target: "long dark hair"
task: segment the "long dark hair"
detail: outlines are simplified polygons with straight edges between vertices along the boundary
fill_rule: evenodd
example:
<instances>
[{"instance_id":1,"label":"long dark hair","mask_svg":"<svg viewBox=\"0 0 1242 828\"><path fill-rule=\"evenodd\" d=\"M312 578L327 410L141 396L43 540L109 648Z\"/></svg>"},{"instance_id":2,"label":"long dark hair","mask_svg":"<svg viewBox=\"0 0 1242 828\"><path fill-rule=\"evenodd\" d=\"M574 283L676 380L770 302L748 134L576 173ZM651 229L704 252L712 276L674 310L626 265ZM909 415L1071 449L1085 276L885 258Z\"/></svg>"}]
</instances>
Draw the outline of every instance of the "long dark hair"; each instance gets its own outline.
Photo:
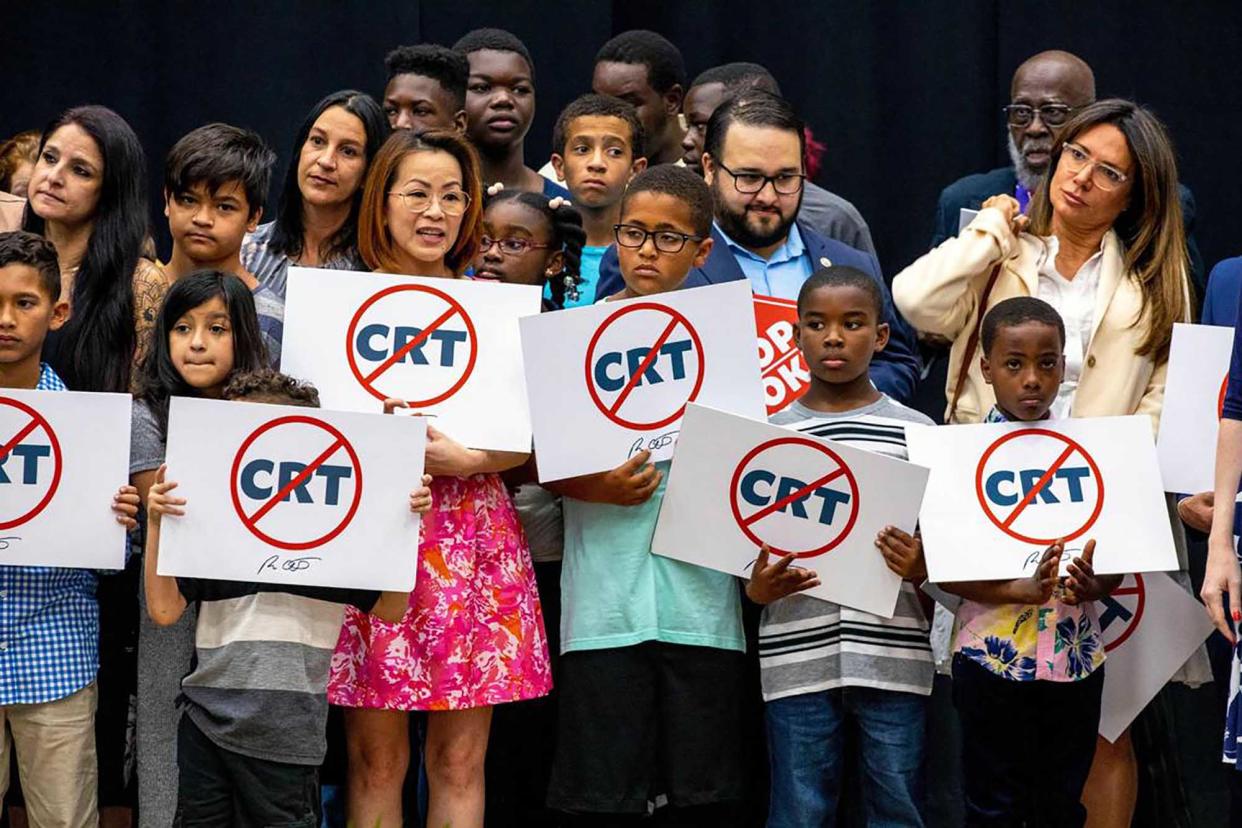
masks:
<instances>
[{"instance_id":1,"label":"long dark hair","mask_svg":"<svg viewBox=\"0 0 1242 828\"><path fill-rule=\"evenodd\" d=\"M221 271L201 270L182 277L167 292L157 318L150 348L142 364L136 398L146 403L154 415L162 434L167 433L169 400L173 396L200 396L200 392L185 381L173 363L169 345L169 335L176 322L188 312L218 297L228 309L233 339L233 365L230 373L256 371L268 366L268 355L261 334L252 294L243 282L233 274Z\"/></svg>"},{"instance_id":2,"label":"long dark hair","mask_svg":"<svg viewBox=\"0 0 1242 828\"><path fill-rule=\"evenodd\" d=\"M355 116L362 122L366 135L365 158L368 166L390 132L390 127L381 106L370 95L354 90L342 90L328 95L315 104L302 123L296 135L279 199L271 243L273 249L293 259L301 257L304 238L303 201L298 179L298 168L303 147L315 122L329 108L339 106ZM358 217L366 171L354 195L349 216L343 225L325 244L319 252L322 260L328 260L356 248Z\"/></svg>"},{"instance_id":3,"label":"long dark hair","mask_svg":"<svg viewBox=\"0 0 1242 828\"><path fill-rule=\"evenodd\" d=\"M83 106L67 110L45 128L38 147L40 156L49 137L58 129L72 122L93 137L103 159L102 184L93 222L92 232L74 281L71 317L58 334L59 344L51 361L66 383L74 390L128 392L136 339L134 312L133 278L147 230L147 191L146 158L139 140L125 120L111 110L101 106ZM27 204L22 228L43 235L46 223Z\"/></svg>"},{"instance_id":4,"label":"long dark hair","mask_svg":"<svg viewBox=\"0 0 1242 828\"><path fill-rule=\"evenodd\" d=\"M1138 283L1142 294L1141 322L1148 327L1136 354L1160 362L1167 358L1175 323L1189 321L1191 308L1188 257L1179 190L1176 156L1166 127L1150 110L1125 99L1100 100L1079 110L1059 131L1051 155L1049 170L1032 199L1029 212L1032 232L1042 236L1052 234L1051 185L1066 142L1072 142L1085 131L1100 124L1113 124L1124 136L1133 160L1132 185L1128 204L1112 226L1124 246L1124 261L1128 275Z\"/></svg>"}]
</instances>

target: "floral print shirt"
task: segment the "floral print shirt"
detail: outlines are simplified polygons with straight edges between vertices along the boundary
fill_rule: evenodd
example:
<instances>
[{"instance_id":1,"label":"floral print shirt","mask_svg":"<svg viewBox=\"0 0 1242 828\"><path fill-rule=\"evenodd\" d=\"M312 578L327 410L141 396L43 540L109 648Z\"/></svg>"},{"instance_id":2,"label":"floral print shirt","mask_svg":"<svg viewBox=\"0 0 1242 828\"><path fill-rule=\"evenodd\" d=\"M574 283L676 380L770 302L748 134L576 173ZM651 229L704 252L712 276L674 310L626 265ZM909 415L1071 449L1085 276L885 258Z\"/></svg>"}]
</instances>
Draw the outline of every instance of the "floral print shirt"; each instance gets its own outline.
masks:
<instances>
[{"instance_id":1,"label":"floral print shirt","mask_svg":"<svg viewBox=\"0 0 1242 828\"><path fill-rule=\"evenodd\" d=\"M1093 601L1075 607L1059 601L1059 591L1044 605L1003 604L997 605L964 600L958 609L954 651L998 675L1009 680L1070 682L1087 678L1104 662L1105 656L1097 610ZM994 407L984 422L1004 422L1007 418Z\"/></svg>"}]
</instances>

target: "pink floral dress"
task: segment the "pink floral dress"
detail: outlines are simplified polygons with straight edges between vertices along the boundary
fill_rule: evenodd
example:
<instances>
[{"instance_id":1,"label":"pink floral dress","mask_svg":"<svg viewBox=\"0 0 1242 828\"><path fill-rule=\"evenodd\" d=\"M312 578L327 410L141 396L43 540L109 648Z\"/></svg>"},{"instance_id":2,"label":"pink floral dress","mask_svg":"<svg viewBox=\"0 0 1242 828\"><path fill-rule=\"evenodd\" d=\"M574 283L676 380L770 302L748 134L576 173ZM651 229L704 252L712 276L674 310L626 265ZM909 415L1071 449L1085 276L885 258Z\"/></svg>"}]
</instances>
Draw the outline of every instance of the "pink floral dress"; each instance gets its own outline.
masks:
<instances>
[{"instance_id":1,"label":"pink floral dress","mask_svg":"<svg viewBox=\"0 0 1242 828\"><path fill-rule=\"evenodd\" d=\"M512 501L498 475L486 474L466 478L436 477L432 481L433 507L423 518L417 582L404 618L394 625L349 606L332 662L328 693L330 703L346 707L401 710L455 710L494 705L547 695L552 683L546 639L530 556Z\"/></svg>"}]
</instances>

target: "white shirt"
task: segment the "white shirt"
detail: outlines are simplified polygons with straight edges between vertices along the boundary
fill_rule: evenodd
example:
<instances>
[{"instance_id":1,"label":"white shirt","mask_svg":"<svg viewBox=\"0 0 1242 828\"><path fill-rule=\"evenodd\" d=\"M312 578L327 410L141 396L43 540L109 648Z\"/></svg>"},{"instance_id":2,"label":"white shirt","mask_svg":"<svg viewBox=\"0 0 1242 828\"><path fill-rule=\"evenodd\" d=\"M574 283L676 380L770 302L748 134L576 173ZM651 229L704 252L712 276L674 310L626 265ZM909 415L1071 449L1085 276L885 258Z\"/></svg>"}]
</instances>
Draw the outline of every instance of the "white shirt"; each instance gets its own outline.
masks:
<instances>
[{"instance_id":1,"label":"white shirt","mask_svg":"<svg viewBox=\"0 0 1242 828\"><path fill-rule=\"evenodd\" d=\"M1059 419L1068 417L1089 347L1094 323L1097 293L1103 261L1103 247L1084 263L1072 279L1067 279L1056 270L1056 260L1059 249L1059 240L1053 235L1046 239L1049 251L1039 267L1037 297L1052 305L1063 318L1066 330L1065 356L1066 362L1065 375L1052 408L1053 417Z\"/></svg>"}]
</instances>

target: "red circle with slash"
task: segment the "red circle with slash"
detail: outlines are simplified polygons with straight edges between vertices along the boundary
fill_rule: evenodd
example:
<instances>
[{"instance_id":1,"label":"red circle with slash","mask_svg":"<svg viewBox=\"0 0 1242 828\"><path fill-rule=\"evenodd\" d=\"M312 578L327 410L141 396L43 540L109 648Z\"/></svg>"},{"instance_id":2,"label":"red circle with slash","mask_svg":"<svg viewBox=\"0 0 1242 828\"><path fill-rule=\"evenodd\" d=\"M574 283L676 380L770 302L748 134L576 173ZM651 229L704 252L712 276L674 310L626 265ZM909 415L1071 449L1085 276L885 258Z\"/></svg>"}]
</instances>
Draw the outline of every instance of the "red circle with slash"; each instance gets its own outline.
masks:
<instances>
[{"instance_id":1,"label":"red circle with slash","mask_svg":"<svg viewBox=\"0 0 1242 828\"><path fill-rule=\"evenodd\" d=\"M467 340L470 345L470 354L461 375L445 389L425 398L404 400L410 408L424 407L443 402L462 388L472 374L476 364L478 339L472 320L462 305L450 295L433 287L417 284L391 286L380 291L365 301L354 314L347 329L345 347L349 366L356 379L368 393L382 401L394 397L375 388L378 378L397 363L402 361L409 352L423 343L437 329L454 316L460 316L466 329ZM355 350L356 331L362 316L377 303L389 296L409 291L430 295L447 302L448 308L421 331L419 335L407 342L388 357L377 367L365 375L359 367Z\"/></svg>"},{"instance_id":2,"label":"red circle with slash","mask_svg":"<svg viewBox=\"0 0 1242 828\"><path fill-rule=\"evenodd\" d=\"M849 486L851 511L842 530L824 544L815 548L800 551L781 548L769 544L770 550L784 557L790 555L800 559L819 556L833 549L847 538L855 525L859 512L859 489L856 479L846 463L840 456L819 442L797 437L781 437L764 442L754 448L743 457L736 468L730 482L730 502L734 518L744 535L757 546L767 543L752 530L752 526L771 514L840 477L844 477ZM813 450L834 464L833 470L783 498L777 500L744 517L738 501L741 478L751 461L764 452L782 445L804 446Z\"/></svg>"},{"instance_id":3,"label":"red circle with slash","mask_svg":"<svg viewBox=\"0 0 1242 828\"><path fill-rule=\"evenodd\" d=\"M53 471L50 484L47 491L34 507L22 514L12 518L0 518L0 530L6 530L25 524L42 512L52 500L60 483L63 465L63 458L59 442L55 433L47 419L32 407L15 399L0 397L0 405L14 408L28 416L30 420L12 436L0 437L4 442L0 446L0 458L7 458L12 449L37 430L42 430L47 435L52 450L53 464Z\"/></svg>"},{"instance_id":4,"label":"red circle with slash","mask_svg":"<svg viewBox=\"0 0 1242 828\"><path fill-rule=\"evenodd\" d=\"M673 308L658 303L640 302L621 309L604 320L592 337L587 348L585 362L585 379L591 399L607 419L624 428L639 430L660 428L673 422L683 415L686 404L695 400L702 386L705 373L705 353L700 339L696 331L685 316ZM622 417L619 412L621 407L628 398L640 379L658 355L660 349L678 326L685 328L694 344L698 365L697 376L688 397L669 415L650 422L638 422ZM616 322L630 314L644 311L655 312L669 316L670 320L645 357L611 405L606 404L601 398L594 382L592 369L596 347L605 331Z\"/></svg>"},{"instance_id":5,"label":"red circle with slash","mask_svg":"<svg viewBox=\"0 0 1242 828\"><path fill-rule=\"evenodd\" d=\"M1135 604L1132 616L1127 622L1120 633L1104 644L1104 649L1107 654L1120 646L1135 633L1145 608L1146 598L1145 584L1142 575L1137 573L1126 576L1119 587L1108 596L1115 599L1119 597L1134 596Z\"/></svg>"},{"instance_id":6,"label":"red circle with slash","mask_svg":"<svg viewBox=\"0 0 1242 828\"><path fill-rule=\"evenodd\" d=\"M359 508L362 491L362 467L354 448L343 434L329 423L307 416L296 415L277 418L262 425L243 441L235 456L230 475L231 497L237 514L244 526L261 541L269 545L288 550L303 550L318 547L334 539L347 528ZM259 521L339 450L345 450L355 472L353 497L348 509L338 525L320 537L305 541L288 541L275 538L258 528ZM304 425L313 427L327 433L333 440L329 447L309 463L300 474L282 487L257 510L249 514L244 509L239 494L238 477L244 455L253 443L262 435L274 429L291 425Z\"/></svg>"},{"instance_id":7,"label":"red circle with slash","mask_svg":"<svg viewBox=\"0 0 1242 828\"><path fill-rule=\"evenodd\" d=\"M1079 537L1089 530L1101 513L1104 500L1104 481L1095 461L1078 442L1063 434L1046 429L1031 428L1011 432L996 440L981 456L976 473L976 492L978 500L985 514L994 525L1007 535L1023 542L1042 545L1047 545L1059 540L1068 542ZM1044 488L1048 485L1056 471L1075 453L1082 454L1097 483L1097 501L1093 511L1082 526L1073 531L1048 538L1037 538L1024 535L1011 528L1016 519ZM1014 508L1007 518L1002 519L993 512L984 491L984 472L987 462L998 448L1013 440L1032 436L1047 437L1065 443L1067 447L1045 472L1041 478Z\"/></svg>"}]
</instances>

